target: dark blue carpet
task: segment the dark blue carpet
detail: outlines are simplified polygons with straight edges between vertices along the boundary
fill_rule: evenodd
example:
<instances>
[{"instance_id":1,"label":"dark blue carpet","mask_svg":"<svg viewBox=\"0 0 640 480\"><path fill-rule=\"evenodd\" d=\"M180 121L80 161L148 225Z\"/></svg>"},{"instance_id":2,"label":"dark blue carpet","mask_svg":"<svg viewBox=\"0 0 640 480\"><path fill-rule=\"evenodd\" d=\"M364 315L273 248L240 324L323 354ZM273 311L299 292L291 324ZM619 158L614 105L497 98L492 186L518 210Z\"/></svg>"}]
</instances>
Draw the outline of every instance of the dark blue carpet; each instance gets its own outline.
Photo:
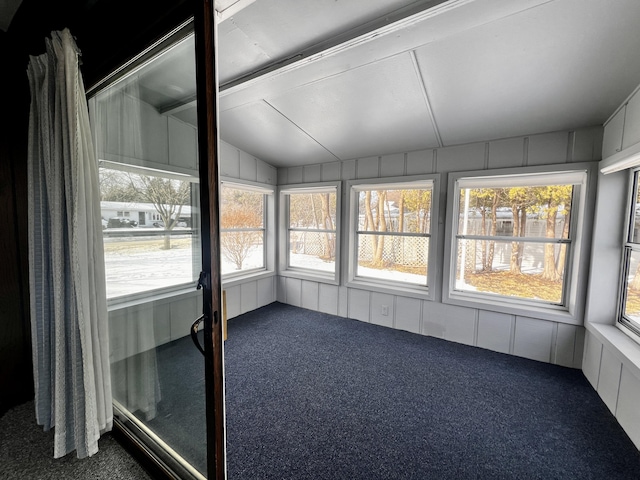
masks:
<instances>
[{"instance_id":1,"label":"dark blue carpet","mask_svg":"<svg viewBox=\"0 0 640 480\"><path fill-rule=\"evenodd\" d=\"M225 343L228 470L230 480L253 479L640 479L640 454L580 371L551 365L276 303L230 320L228 327L229 340ZM164 436L168 434L193 463L204 467L204 427L199 417L204 389L188 395L192 384L202 384L197 352L186 338L158 350L162 395L158 416L149 424Z\"/></svg>"}]
</instances>

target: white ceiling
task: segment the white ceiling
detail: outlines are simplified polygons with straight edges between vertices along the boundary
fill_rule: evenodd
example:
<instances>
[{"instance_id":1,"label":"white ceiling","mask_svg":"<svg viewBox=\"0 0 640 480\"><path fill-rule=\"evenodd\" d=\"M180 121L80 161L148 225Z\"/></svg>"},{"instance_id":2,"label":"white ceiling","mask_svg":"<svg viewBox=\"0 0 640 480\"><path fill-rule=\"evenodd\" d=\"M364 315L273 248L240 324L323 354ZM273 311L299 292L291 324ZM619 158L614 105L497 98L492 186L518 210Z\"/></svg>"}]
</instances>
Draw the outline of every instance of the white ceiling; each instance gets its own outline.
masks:
<instances>
[{"instance_id":1,"label":"white ceiling","mask_svg":"<svg viewBox=\"0 0 640 480\"><path fill-rule=\"evenodd\" d=\"M275 166L301 165L440 147L515 136L601 125L640 82L640 0L215 0L219 16L220 131L222 139ZM162 62L148 69L141 79L143 98L162 112L195 124L195 70L191 43L170 51Z\"/></svg>"},{"instance_id":2,"label":"white ceiling","mask_svg":"<svg viewBox=\"0 0 640 480\"><path fill-rule=\"evenodd\" d=\"M398 21L397 28L388 26L303 58L247 81L222 88L220 108L221 138L276 166L289 166L439 147L514 136L600 125L640 82L640 34L640 2L632 0L603 1L599 0L479 0L445 2ZM347 18L340 8L358 6L347 11L353 15L345 24L353 25L358 12L368 20L381 12L368 13L369 1L258 0L220 26L220 76L224 81L238 75L240 62L255 56L244 72L263 68L266 56L274 60L288 57L297 50L292 45L308 47L312 33L316 42L329 40L336 25L332 20ZM240 29L246 40L238 45L222 32L233 31L236 39ZM295 24L295 35L288 29Z\"/></svg>"}]
</instances>

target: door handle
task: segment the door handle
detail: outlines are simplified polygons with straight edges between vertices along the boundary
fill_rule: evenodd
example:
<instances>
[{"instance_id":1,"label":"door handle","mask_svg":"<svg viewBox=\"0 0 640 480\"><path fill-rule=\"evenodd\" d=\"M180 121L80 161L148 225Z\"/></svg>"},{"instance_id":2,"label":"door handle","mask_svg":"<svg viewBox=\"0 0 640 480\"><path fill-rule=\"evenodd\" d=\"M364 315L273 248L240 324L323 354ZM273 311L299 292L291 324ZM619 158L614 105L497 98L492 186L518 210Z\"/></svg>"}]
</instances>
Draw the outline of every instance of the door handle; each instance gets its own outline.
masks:
<instances>
[{"instance_id":1,"label":"door handle","mask_svg":"<svg viewBox=\"0 0 640 480\"><path fill-rule=\"evenodd\" d=\"M204 355L205 355L205 351L201 344L200 343L198 338L197 335L200 323L204 320L205 316L203 313L192 325L190 330L192 340L199 351Z\"/></svg>"}]
</instances>

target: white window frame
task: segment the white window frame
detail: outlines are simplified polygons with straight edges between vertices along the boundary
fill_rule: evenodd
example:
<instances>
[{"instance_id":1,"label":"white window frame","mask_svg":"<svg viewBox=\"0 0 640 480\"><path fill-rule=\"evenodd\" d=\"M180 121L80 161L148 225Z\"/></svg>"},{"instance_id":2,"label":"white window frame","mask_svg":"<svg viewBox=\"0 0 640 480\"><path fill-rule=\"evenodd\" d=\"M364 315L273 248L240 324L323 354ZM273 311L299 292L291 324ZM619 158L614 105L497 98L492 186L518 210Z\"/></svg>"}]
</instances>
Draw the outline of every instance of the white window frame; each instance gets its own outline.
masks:
<instances>
[{"instance_id":1,"label":"white window frame","mask_svg":"<svg viewBox=\"0 0 640 480\"><path fill-rule=\"evenodd\" d=\"M201 254L199 249L198 254L193 257L192 262L194 276L193 280L187 282L177 283L167 286L129 293L121 296L107 298L107 306L109 310L115 309L138 304L142 301L145 302L151 299L155 300L184 294L189 292L196 287L201 266ZM124 172L188 181L192 184L192 199L196 201L191 205L192 209L199 210L199 202L200 204L199 191L200 183L196 172L192 171L191 174L178 173L170 166L163 169L151 168L134 165L127 163L115 162L100 160L98 161L99 168L104 168ZM202 247L198 243L198 249ZM194 186L196 189L194 193Z\"/></svg>"},{"instance_id":2,"label":"white window frame","mask_svg":"<svg viewBox=\"0 0 640 480\"><path fill-rule=\"evenodd\" d=\"M231 188L260 193L264 194L263 215L263 228L264 256L263 267L259 268L229 273L220 276L223 287L231 287L245 282L249 279L254 280L275 275L275 192L276 188L271 185L228 177L221 177L220 182L220 186L226 185ZM221 234L224 230L220 228Z\"/></svg>"},{"instance_id":3,"label":"white window frame","mask_svg":"<svg viewBox=\"0 0 640 480\"><path fill-rule=\"evenodd\" d=\"M390 177L374 179L354 180L347 182L347 189L349 193L348 210L348 229L347 250L349 258L346 269L346 283L347 287L361 288L379 292L431 300L435 298L437 274L439 267L437 261L437 250L439 235L440 174L435 174L429 175L418 175L399 177ZM408 190L425 187L426 185L432 188L432 195L430 230L429 235L428 268L424 286L405 282L357 276L358 248L357 232L359 215L359 204L358 197L360 192L366 190L384 189L389 190Z\"/></svg>"},{"instance_id":4,"label":"white window frame","mask_svg":"<svg viewBox=\"0 0 640 480\"><path fill-rule=\"evenodd\" d=\"M278 188L279 196L279 275L289 277L309 280L336 285L340 285L341 257L341 222L342 204L341 181L325 182L287 185ZM290 194L324 193L328 191L336 193L335 245L335 269L333 273L314 269L306 269L289 265L290 240L289 204L288 198Z\"/></svg>"},{"instance_id":5,"label":"white window frame","mask_svg":"<svg viewBox=\"0 0 640 480\"><path fill-rule=\"evenodd\" d=\"M449 173L443 277L443 303L482 309L578 325L583 323L584 305L587 283L587 275L579 272L586 272L588 268L588 248L590 244L596 167L595 163L577 163L542 166ZM460 204L460 184L467 188L475 186L490 188L513 186L546 185L557 183L558 178L560 183L574 185L570 231L570 245L564 282L562 304L556 304L479 292L455 290L457 251L457 227Z\"/></svg>"},{"instance_id":6,"label":"white window frame","mask_svg":"<svg viewBox=\"0 0 640 480\"><path fill-rule=\"evenodd\" d=\"M627 317L624 314L626 304L627 282L629 280L630 268L630 260L632 252L636 252L640 253L640 238L633 242L633 230L635 225L634 218L640 211L640 206L636 206L637 191L640 186L640 168L636 168L629 171L629 185L627 199L625 230L624 241L622 247L622 251L621 276L619 282L619 292L618 309L616 319L616 326L635 341L640 343L640 322Z\"/></svg>"}]
</instances>

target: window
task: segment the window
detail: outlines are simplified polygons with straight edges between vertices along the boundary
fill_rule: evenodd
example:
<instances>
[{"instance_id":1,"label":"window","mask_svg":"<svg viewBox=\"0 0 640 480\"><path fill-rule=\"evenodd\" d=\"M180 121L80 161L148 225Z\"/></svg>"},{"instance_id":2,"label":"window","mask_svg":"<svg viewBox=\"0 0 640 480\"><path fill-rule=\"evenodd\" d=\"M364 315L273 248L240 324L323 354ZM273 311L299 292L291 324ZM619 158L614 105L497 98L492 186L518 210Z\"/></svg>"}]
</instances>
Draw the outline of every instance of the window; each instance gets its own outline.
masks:
<instances>
[{"instance_id":1,"label":"window","mask_svg":"<svg viewBox=\"0 0 640 480\"><path fill-rule=\"evenodd\" d=\"M622 292L620 305L619 324L637 335L640 335L640 211L639 170L634 170L632 174L628 228L624 250Z\"/></svg>"},{"instance_id":2,"label":"window","mask_svg":"<svg viewBox=\"0 0 640 480\"><path fill-rule=\"evenodd\" d=\"M339 257L339 244L338 237L339 227L340 195L338 183L298 186L290 186L280 191L281 205L281 246L280 254L282 275L319 280L323 279L332 283L337 283L339 270L337 265Z\"/></svg>"},{"instance_id":3,"label":"window","mask_svg":"<svg viewBox=\"0 0 640 480\"><path fill-rule=\"evenodd\" d=\"M111 300L152 291L159 291L194 284L200 270L200 251L199 240L193 236L194 231L190 228L197 213L198 185L195 177L102 161L99 169L105 260L107 298Z\"/></svg>"},{"instance_id":4,"label":"window","mask_svg":"<svg viewBox=\"0 0 640 480\"><path fill-rule=\"evenodd\" d=\"M451 247L449 254L448 289L449 299L455 299L551 310L568 311L575 302L579 245L587 177L586 170L573 171L541 172L518 174L492 175L486 172L473 176L452 173L450 188L451 199L450 222Z\"/></svg>"},{"instance_id":5,"label":"window","mask_svg":"<svg viewBox=\"0 0 640 480\"><path fill-rule=\"evenodd\" d=\"M437 212L437 195L434 188L437 177L430 176L410 179L383 179L376 183L350 182L350 248L349 283L354 284L362 284L374 289L400 289L406 293L412 292L424 296L428 294L428 287L432 282L434 269L429 267L434 249L433 230L437 223L433 221L433 212Z\"/></svg>"},{"instance_id":6,"label":"window","mask_svg":"<svg viewBox=\"0 0 640 480\"><path fill-rule=\"evenodd\" d=\"M235 275L261 271L266 269L266 233L267 195L274 191L258 187L226 182L222 182L220 205L220 212L221 232L220 236L221 248L221 272L223 276L230 277Z\"/></svg>"}]
</instances>

